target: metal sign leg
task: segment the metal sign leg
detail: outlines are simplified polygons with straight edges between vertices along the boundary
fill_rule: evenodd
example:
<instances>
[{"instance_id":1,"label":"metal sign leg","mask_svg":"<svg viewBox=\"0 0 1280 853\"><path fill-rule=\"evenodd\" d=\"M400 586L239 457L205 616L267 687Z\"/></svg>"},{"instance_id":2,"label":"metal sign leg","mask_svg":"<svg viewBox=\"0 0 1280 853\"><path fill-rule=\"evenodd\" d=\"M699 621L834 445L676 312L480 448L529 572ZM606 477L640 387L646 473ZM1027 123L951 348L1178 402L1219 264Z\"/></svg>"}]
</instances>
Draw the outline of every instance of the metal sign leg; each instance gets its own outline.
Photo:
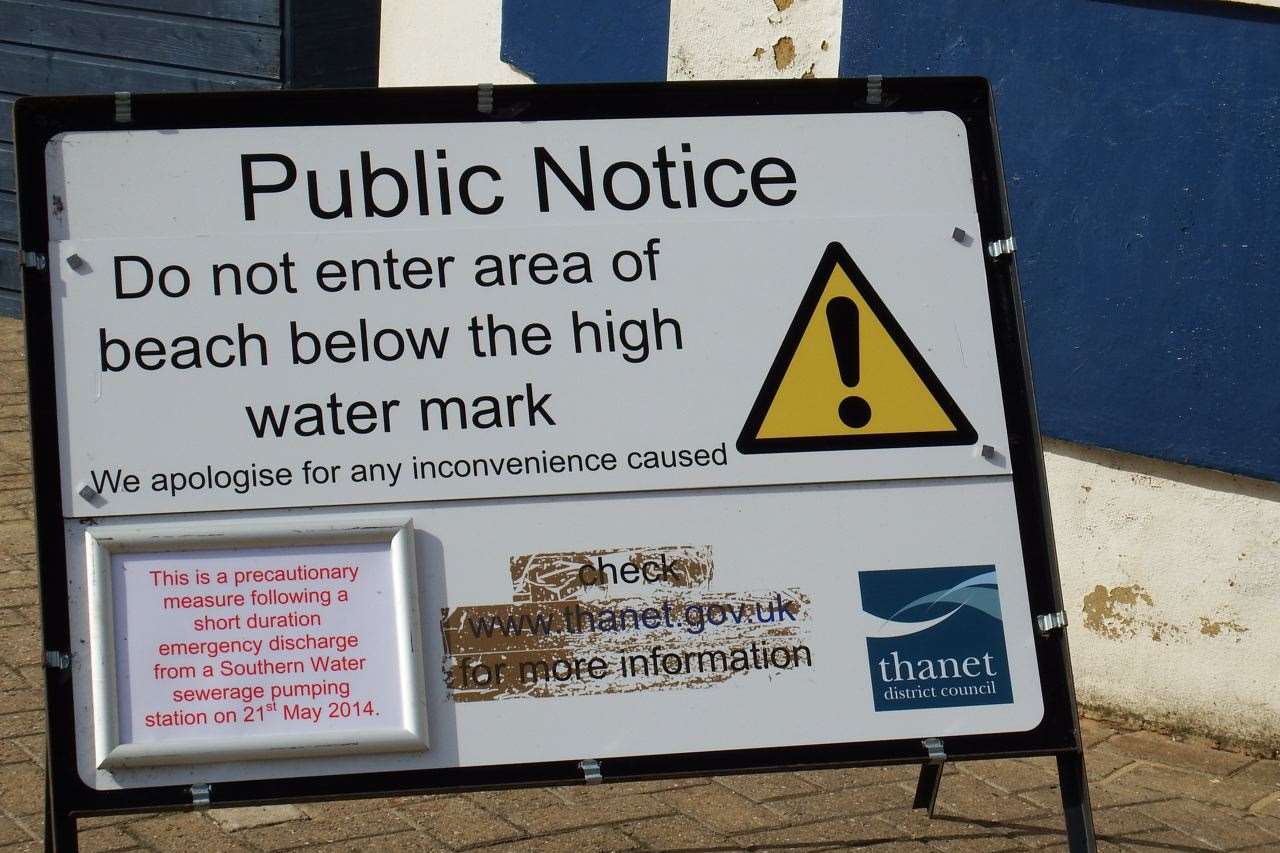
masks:
<instances>
[{"instance_id":1,"label":"metal sign leg","mask_svg":"<svg viewBox=\"0 0 1280 853\"><path fill-rule=\"evenodd\" d=\"M928 818L933 819L943 773L947 758L942 740L937 738L928 738L922 742L927 754L926 762L922 765L913 804L913 809L928 809Z\"/></svg>"},{"instance_id":2,"label":"metal sign leg","mask_svg":"<svg viewBox=\"0 0 1280 853\"><path fill-rule=\"evenodd\" d=\"M45 810L44 831L44 853L78 853L78 843L76 818L59 811L55 805L50 767L52 768L51 756L47 750L46 759Z\"/></svg>"},{"instance_id":3,"label":"metal sign leg","mask_svg":"<svg viewBox=\"0 0 1280 853\"><path fill-rule=\"evenodd\" d=\"M1068 848L1071 853L1095 853L1097 846L1083 753L1082 751L1057 755L1057 765L1067 833Z\"/></svg>"}]
</instances>

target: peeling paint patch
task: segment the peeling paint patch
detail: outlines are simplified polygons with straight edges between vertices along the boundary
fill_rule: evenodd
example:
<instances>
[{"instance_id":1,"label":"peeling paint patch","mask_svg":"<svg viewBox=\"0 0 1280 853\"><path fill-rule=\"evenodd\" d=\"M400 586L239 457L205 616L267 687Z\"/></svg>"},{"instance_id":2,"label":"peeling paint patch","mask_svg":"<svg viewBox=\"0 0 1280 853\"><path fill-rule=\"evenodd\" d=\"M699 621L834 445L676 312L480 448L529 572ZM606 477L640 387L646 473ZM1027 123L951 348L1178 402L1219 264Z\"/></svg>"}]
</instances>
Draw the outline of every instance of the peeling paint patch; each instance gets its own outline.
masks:
<instances>
[{"instance_id":1,"label":"peeling paint patch","mask_svg":"<svg viewBox=\"0 0 1280 853\"><path fill-rule=\"evenodd\" d=\"M1248 628L1234 621L1223 621L1211 620L1205 617L1200 617L1200 634L1211 637L1217 637L1225 633L1238 635L1248 632Z\"/></svg>"},{"instance_id":2,"label":"peeling paint patch","mask_svg":"<svg viewBox=\"0 0 1280 853\"><path fill-rule=\"evenodd\" d=\"M792 38L788 36L783 36L777 40L773 46L773 52L775 67L779 70L784 70L794 63L796 52L795 45Z\"/></svg>"},{"instance_id":3,"label":"peeling paint patch","mask_svg":"<svg viewBox=\"0 0 1280 853\"><path fill-rule=\"evenodd\" d=\"M1118 639L1136 636L1140 632L1150 629L1153 640L1159 641L1169 625L1151 623L1137 612L1140 606L1150 608L1154 606L1153 598L1139 585L1120 586L1109 588L1098 584L1083 600L1084 625L1088 630L1110 639Z\"/></svg>"},{"instance_id":4,"label":"peeling paint patch","mask_svg":"<svg viewBox=\"0 0 1280 853\"><path fill-rule=\"evenodd\" d=\"M793 5L794 0L773 0L776 7L779 12L785 11Z\"/></svg>"}]
</instances>

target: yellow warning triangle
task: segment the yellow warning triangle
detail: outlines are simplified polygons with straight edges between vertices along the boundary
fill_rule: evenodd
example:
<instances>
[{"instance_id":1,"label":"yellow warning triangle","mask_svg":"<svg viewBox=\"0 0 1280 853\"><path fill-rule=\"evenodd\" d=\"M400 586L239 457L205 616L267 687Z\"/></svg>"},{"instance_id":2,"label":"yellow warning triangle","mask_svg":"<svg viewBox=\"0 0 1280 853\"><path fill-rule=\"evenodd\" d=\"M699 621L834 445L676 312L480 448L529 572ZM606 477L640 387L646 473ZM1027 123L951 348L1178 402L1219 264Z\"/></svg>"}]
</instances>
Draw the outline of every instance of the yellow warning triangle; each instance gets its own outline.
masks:
<instances>
[{"instance_id":1,"label":"yellow warning triangle","mask_svg":"<svg viewBox=\"0 0 1280 853\"><path fill-rule=\"evenodd\" d=\"M826 249L738 439L737 449L744 454L759 453L971 444L977 439L975 430L840 243L831 243Z\"/></svg>"}]
</instances>

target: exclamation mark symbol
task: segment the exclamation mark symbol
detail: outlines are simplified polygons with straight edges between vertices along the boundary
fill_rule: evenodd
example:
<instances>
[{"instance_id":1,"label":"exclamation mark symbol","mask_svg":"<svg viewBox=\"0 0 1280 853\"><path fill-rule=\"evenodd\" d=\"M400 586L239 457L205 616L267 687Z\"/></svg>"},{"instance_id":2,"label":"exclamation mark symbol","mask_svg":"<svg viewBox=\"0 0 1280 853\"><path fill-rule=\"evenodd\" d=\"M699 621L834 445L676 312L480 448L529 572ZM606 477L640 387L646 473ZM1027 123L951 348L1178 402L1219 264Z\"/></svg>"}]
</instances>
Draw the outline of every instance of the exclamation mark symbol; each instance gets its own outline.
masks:
<instances>
[{"instance_id":1,"label":"exclamation mark symbol","mask_svg":"<svg viewBox=\"0 0 1280 853\"><path fill-rule=\"evenodd\" d=\"M849 297L835 297L827 302L826 315L838 368L842 382L851 389L856 387L860 380L860 356L859 313L857 304ZM838 408L838 414L842 422L852 429L858 429L867 425L871 418L871 407L861 396L851 395L842 400Z\"/></svg>"}]
</instances>

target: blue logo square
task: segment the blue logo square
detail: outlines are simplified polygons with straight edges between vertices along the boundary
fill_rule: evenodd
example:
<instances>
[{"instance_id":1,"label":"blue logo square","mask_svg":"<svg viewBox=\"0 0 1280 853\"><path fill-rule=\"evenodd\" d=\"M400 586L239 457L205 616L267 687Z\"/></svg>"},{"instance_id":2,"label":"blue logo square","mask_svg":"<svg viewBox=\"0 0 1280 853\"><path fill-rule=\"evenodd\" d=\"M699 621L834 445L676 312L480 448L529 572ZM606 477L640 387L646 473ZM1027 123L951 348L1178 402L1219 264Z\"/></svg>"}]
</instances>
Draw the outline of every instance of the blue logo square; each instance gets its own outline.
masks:
<instances>
[{"instance_id":1,"label":"blue logo square","mask_svg":"<svg viewBox=\"0 0 1280 853\"><path fill-rule=\"evenodd\" d=\"M866 641L876 711L969 706L1012 703L1013 699L995 566L994 565L885 570L858 572L863 611L872 618Z\"/></svg>"}]
</instances>

